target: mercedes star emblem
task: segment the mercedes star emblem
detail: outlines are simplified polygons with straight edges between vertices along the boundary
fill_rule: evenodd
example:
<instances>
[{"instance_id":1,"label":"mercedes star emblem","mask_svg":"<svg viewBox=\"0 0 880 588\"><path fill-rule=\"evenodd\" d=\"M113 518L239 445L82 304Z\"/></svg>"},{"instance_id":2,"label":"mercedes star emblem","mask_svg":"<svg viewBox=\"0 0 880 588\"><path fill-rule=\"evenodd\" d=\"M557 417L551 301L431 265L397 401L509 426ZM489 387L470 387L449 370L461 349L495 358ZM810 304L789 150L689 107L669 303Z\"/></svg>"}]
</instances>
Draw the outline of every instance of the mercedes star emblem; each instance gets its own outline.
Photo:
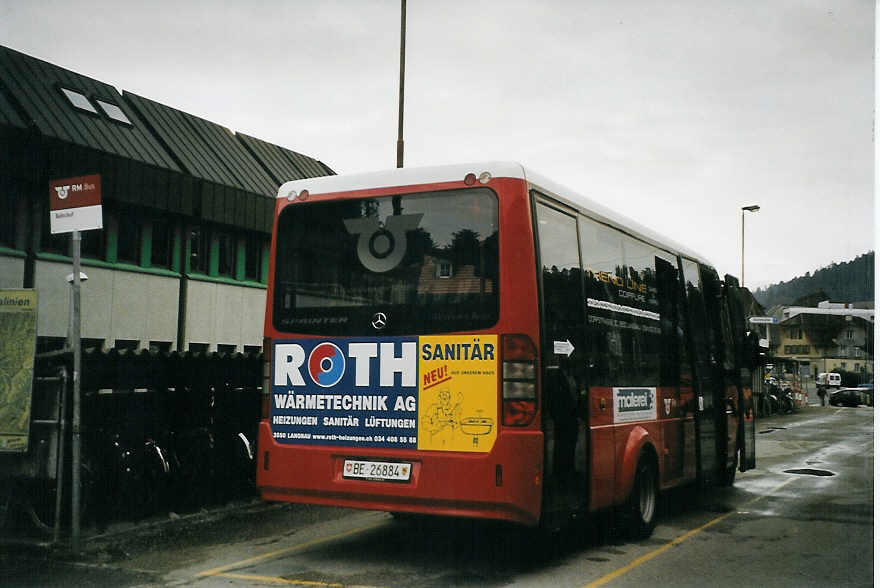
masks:
<instances>
[{"instance_id":1,"label":"mercedes star emblem","mask_svg":"<svg viewBox=\"0 0 880 588\"><path fill-rule=\"evenodd\" d=\"M381 312L378 312L373 315L371 323L373 327L377 330L381 330L386 326L387 322L387 318L385 314Z\"/></svg>"}]
</instances>

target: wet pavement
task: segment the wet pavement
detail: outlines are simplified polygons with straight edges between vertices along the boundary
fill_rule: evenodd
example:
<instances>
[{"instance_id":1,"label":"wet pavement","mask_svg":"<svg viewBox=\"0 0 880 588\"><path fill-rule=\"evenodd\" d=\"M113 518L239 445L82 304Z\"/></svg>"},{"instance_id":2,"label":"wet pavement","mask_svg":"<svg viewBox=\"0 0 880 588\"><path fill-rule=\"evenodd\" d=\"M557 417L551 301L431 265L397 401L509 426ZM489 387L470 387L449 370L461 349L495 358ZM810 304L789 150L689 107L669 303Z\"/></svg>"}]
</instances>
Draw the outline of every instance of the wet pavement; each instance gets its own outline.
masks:
<instances>
[{"instance_id":1,"label":"wet pavement","mask_svg":"<svg viewBox=\"0 0 880 588\"><path fill-rule=\"evenodd\" d=\"M661 521L652 537L640 542L625 542L601 518L579 523L550 538L511 525L436 519L397 519L382 513L292 505L237 504L223 510L131 528L119 526L89 540L84 553L76 559L62 552L0 548L0 584L12 586L248 586L252 585L369 586L644 586L748 586L766 583L775 586L873 586L873 408L810 407L796 413L759 420L757 430L758 469L737 474L735 485L703 496L691 490L673 492L663 500Z\"/></svg>"}]
</instances>

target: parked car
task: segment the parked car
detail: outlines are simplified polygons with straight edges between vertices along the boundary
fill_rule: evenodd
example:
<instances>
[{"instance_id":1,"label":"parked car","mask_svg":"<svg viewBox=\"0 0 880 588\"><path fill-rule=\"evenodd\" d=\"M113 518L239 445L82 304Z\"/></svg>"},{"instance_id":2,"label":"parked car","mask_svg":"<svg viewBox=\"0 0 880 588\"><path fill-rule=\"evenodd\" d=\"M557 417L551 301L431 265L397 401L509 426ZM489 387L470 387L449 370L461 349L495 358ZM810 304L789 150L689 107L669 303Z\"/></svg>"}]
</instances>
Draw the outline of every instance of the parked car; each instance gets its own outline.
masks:
<instances>
[{"instance_id":1,"label":"parked car","mask_svg":"<svg viewBox=\"0 0 880 588\"><path fill-rule=\"evenodd\" d=\"M869 406L873 406L874 388L873 382L865 384L861 384L856 387L863 391L863 403Z\"/></svg>"},{"instance_id":2,"label":"parked car","mask_svg":"<svg viewBox=\"0 0 880 588\"><path fill-rule=\"evenodd\" d=\"M830 393L829 403L834 406L847 406L854 407L865 403L864 396L864 390L857 388L841 388Z\"/></svg>"}]
</instances>

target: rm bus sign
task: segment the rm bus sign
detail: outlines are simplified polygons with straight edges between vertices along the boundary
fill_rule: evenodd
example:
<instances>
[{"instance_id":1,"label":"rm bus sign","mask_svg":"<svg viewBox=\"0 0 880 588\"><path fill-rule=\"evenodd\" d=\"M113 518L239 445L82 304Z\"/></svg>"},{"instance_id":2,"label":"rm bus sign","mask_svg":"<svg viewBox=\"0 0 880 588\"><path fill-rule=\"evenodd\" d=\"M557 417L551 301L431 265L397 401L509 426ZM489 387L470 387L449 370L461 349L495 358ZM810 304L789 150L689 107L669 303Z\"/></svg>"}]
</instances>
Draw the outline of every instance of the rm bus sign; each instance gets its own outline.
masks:
<instances>
[{"instance_id":1,"label":"rm bus sign","mask_svg":"<svg viewBox=\"0 0 880 588\"><path fill-rule=\"evenodd\" d=\"M91 175L52 180L49 184L50 218L50 230L52 234L80 231L103 228L101 200L101 186L100 175Z\"/></svg>"}]
</instances>

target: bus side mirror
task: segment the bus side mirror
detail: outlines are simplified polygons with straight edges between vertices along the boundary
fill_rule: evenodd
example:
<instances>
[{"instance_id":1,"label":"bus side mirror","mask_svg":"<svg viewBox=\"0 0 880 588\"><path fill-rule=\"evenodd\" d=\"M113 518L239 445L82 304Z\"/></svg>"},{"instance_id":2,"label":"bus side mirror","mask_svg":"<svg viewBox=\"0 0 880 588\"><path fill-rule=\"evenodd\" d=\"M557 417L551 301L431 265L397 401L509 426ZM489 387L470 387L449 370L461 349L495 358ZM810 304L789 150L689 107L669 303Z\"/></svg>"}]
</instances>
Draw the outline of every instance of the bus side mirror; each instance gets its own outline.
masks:
<instances>
[{"instance_id":1,"label":"bus side mirror","mask_svg":"<svg viewBox=\"0 0 880 588\"><path fill-rule=\"evenodd\" d=\"M744 355L744 366L751 370L756 369L761 363L761 350L759 340L759 336L753 332L749 332L746 336L743 348L745 352Z\"/></svg>"}]
</instances>

